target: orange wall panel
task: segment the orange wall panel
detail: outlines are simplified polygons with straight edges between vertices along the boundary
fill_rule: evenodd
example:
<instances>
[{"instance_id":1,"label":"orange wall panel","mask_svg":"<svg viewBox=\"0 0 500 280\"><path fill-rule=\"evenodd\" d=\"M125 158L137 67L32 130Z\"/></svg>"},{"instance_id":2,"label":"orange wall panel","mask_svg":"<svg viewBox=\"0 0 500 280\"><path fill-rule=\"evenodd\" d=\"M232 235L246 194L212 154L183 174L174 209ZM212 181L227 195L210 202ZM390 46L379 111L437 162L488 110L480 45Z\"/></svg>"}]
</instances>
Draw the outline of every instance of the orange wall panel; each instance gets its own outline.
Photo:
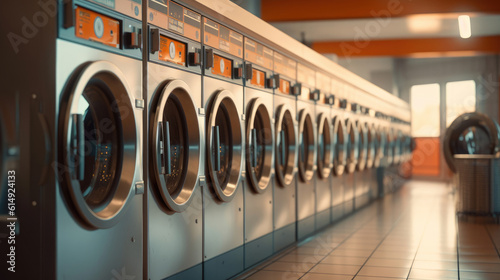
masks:
<instances>
[{"instance_id":1,"label":"orange wall panel","mask_svg":"<svg viewBox=\"0 0 500 280\"><path fill-rule=\"evenodd\" d=\"M418 176L440 176L440 154L441 144L439 138L429 137L423 137L421 138L415 138L416 144L416 148L413 152L412 163L412 174Z\"/></svg>"}]
</instances>

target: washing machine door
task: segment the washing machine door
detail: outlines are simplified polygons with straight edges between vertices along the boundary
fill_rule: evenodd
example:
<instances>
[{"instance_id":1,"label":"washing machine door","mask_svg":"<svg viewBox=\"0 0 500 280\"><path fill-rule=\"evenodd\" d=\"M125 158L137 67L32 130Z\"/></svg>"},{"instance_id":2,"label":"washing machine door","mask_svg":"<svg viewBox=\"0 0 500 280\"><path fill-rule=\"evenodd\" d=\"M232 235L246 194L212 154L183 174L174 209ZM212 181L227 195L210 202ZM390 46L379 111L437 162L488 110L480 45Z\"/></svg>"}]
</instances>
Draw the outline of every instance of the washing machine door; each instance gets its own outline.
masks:
<instances>
[{"instance_id":1,"label":"washing machine door","mask_svg":"<svg viewBox=\"0 0 500 280\"><path fill-rule=\"evenodd\" d=\"M271 117L263 98L256 98L251 101L248 108L246 138L246 151L247 155L246 159L247 173L252 187L257 193L261 193L265 191L269 185L271 174L272 160L274 152L274 140L272 130Z\"/></svg>"},{"instance_id":2,"label":"washing machine door","mask_svg":"<svg viewBox=\"0 0 500 280\"><path fill-rule=\"evenodd\" d=\"M385 154L386 146L387 141L386 132L384 128L380 126L376 126L375 131L376 135L375 142L375 156L373 166L376 168L380 166Z\"/></svg>"},{"instance_id":3,"label":"washing machine door","mask_svg":"<svg viewBox=\"0 0 500 280\"><path fill-rule=\"evenodd\" d=\"M402 132L399 130L395 130L394 133L394 157L393 164L397 164L401 163L402 155Z\"/></svg>"},{"instance_id":4,"label":"washing machine door","mask_svg":"<svg viewBox=\"0 0 500 280\"><path fill-rule=\"evenodd\" d=\"M359 150L358 159L356 167L357 170L360 171L364 170L366 166L368 154L368 129L366 125L367 124L362 121L356 121L356 125L358 130L359 136L359 140L358 144L359 146Z\"/></svg>"},{"instance_id":5,"label":"washing machine door","mask_svg":"<svg viewBox=\"0 0 500 280\"><path fill-rule=\"evenodd\" d=\"M329 118L329 117L322 113L318 116L318 130L317 137L318 141L317 146L317 164L318 176L322 179L326 179L330 175L333 163L333 132Z\"/></svg>"},{"instance_id":6,"label":"washing machine door","mask_svg":"<svg viewBox=\"0 0 500 280\"><path fill-rule=\"evenodd\" d=\"M175 212L182 212L189 206L198 183L200 152L200 130L197 115L197 109L191 97L192 93L188 85L180 80L171 80L160 85L156 90L150 113L150 136L149 141L151 165L150 172L154 189L161 197L168 209Z\"/></svg>"},{"instance_id":7,"label":"washing machine door","mask_svg":"<svg viewBox=\"0 0 500 280\"><path fill-rule=\"evenodd\" d=\"M333 169L333 173L337 176L341 176L344 172L347 160L347 145L346 143L347 139L347 135L346 128L343 121L338 115L333 118L333 125L334 137L333 144L334 148Z\"/></svg>"},{"instance_id":8,"label":"washing machine door","mask_svg":"<svg viewBox=\"0 0 500 280\"><path fill-rule=\"evenodd\" d=\"M296 136L294 123L295 117L289 107L285 105L281 105L278 109L276 115L275 133L276 147L275 171L279 184L283 187L288 187L292 184L295 173L295 168L297 160L296 154L297 146Z\"/></svg>"},{"instance_id":9,"label":"washing machine door","mask_svg":"<svg viewBox=\"0 0 500 280\"><path fill-rule=\"evenodd\" d=\"M372 124L364 123L367 128L367 143L368 145L366 167L368 169L373 167L376 155L376 151L377 139L375 126L376 125Z\"/></svg>"},{"instance_id":10,"label":"washing machine door","mask_svg":"<svg viewBox=\"0 0 500 280\"><path fill-rule=\"evenodd\" d=\"M230 202L235 194L240 181L243 163L242 150L243 131L240 121L240 114L230 92L226 90L217 93L213 98L208 106L207 123L207 129L206 133L207 137L207 155L208 173L215 193L220 200L224 202Z\"/></svg>"},{"instance_id":11,"label":"washing machine door","mask_svg":"<svg viewBox=\"0 0 500 280\"><path fill-rule=\"evenodd\" d=\"M304 109L299 113L299 154L298 165L299 173L301 181L306 183L310 182L313 177L314 171L314 163L316 159L316 151L315 147L316 138L314 126L313 121L310 114Z\"/></svg>"},{"instance_id":12,"label":"washing machine door","mask_svg":"<svg viewBox=\"0 0 500 280\"><path fill-rule=\"evenodd\" d=\"M393 164L394 158L394 141L393 130L389 128L386 128L386 143L384 151L384 155L386 166Z\"/></svg>"},{"instance_id":13,"label":"washing machine door","mask_svg":"<svg viewBox=\"0 0 500 280\"><path fill-rule=\"evenodd\" d=\"M59 166L58 175L62 182L61 189L69 197L76 211L85 223L94 228L109 228L116 224L134 194L134 177L139 154L138 147L139 135L136 124L133 103L126 80L121 71L114 64L103 61L99 61L85 64L78 68L67 83L62 96L59 119Z\"/></svg>"},{"instance_id":14,"label":"washing machine door","mask_svg":"<svg viewBox=\"0 0 500 280\"><path fill-rule=\"evenodd\" d=\"M456 167L454 161L454 154L485 154L494 155L500 153L500 128L497 122L482 113L473 113L465 113L456 118L446 131L443 143L443 148L446 161L450 169L456 173Z\"/></svg>"},{"instance_id":15,"label":"washing machine door","mask_svg":"<svg viewBox=\"0 0 500 280\"><path fill-rule=\"evenodd\" d=\"M347 148L347 160L346 169L347 173L353 173L356 169L359 157L359 146L360 148L359 139L359 134L358 129L355 123L351 119L346 119L345 124L346 122L347 140L346 144Z\"/></svg>"}]
</instances>

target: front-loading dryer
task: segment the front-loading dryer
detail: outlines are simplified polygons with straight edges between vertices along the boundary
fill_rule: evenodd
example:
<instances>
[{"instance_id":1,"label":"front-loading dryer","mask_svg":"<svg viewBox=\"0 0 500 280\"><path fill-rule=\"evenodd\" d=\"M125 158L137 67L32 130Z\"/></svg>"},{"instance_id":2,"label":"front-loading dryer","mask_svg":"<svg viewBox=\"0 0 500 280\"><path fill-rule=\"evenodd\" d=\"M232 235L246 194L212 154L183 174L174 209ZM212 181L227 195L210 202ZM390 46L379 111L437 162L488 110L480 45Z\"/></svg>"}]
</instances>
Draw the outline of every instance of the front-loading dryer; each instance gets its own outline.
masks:
<instances>
[{"instance_id":1,"label":"front-loading dryer","mask_svg":"<svg viewBox=\"0 0 500 280\"><path fill-rule=\"evenodd\" d=\"M334 153L333 162L331 184L331 190L332 194L331 199L331 217L333 223L344 216L344 196L345 189L344 175L347 162L347 144L348 138L344 116L344 110L340 108L340 98L331 95L328 102L332 104L331 115L333 130L333 149Z\"/></svg>"},{"instance_id":2,"label":"front-loading dryer","mask_svg":"<svg viewBox=\"0 0 500 280\"><path fill-rule=\"evenodd\" d=\"M55 263L56 279L112 279L119 277L143 278L143 195L144 187L142 155L143 112L141 45L138 37L142 28L140 20L141 3L133 1L117 1L117 5L99 5L85 1L74 1L59 6L58 38L56 44L56 69L57 161L52 165L56 176L55 217ZM49 211L46 204L43 211ZM46 225L52 225L49 220Z\"/></svg>"},{"instance_id":3,"label":"front-loading dryer","mask_svg":"<svg viewBox=\"0 0 500 280\"><path fill-rule=\"evenodd\" d=\"M273 119L274 115L273 96L273 90L277 85L277 81L273 74L273 51L259 43L245 37L244 51L245 69L245 85L244 89L246 126L245 130L246 178L244 191L245 253L245 269L273 254L273 195L272 178L274 170L274 128Z\"/></svg>"},{"instance_id":4,"label":"front-loading dryer","mask_svg":"<svg viewBox=\"0 0 500 280\"><path fill-rule=\"evenodd\" d=\"M165 2L149 1L147 10L149 48L145 74L147 78L147 130L146 135L148 172L146 206L147 212L145 226L147 237L147 279L201 279L203 274L202 266L203 234L203 212L202 187L204 180L204 121L201 79L201 15L172 1Z\"/></svg>"},{"instance_id":5,"label":"front-loading dryer","mask_svg":"<svg viewBox=\"0 0 500 280\"><path fill-rule=\"evenodd\" d=\"M315 71L308 67L299 63L297 66L297 79L298 83L293 89L298 96L297 101L298 135L298 163L299 179L297 182L297 239L301 240L315 232L315 222L316 200L315 192L316 172L316 160L317 156L316 141L317 137L315 101L314 101L315 75Z\"/></svg>"},{"instance_id":6,"label":"front-loading dryer","mask_svg":"<svg viewBox=\"0 0 500 280\"><path fill-rule=\"evenodd\" d=\"M362 207L369 203L370 199L369 194L370 189L369 188L370 175L367 166L369 150L370 145L369 142L369 130L367 122L367 118L365 115L365 108L356 104L352 104L353 112L356 112L356 118L355 122L358 130L359 136L359 140L358 145L359 149L358 158L356 166L355 181L355 209Z\"/></svg>"},{"instance_id":7,"label":"front-loading dryer","mask_svg":"<svg viewBox=\"0 0 500 280\"><path fill-rule=\"evenodd\" d=\"M351 110L357 107L352 105L345 99L341 101L341 107L344 108L344 120L346 127L346 155L347 153L345 173L343 177L344 179L344 215L354 212L356 187L355 177L354 173L355 173L359 158L359 137L360 137L358 128L356 124L356 114Z\"/></svg>"},{"instance_id":8,"label":"front-loading dryer","mask_svg":"<svg viewBox=\"0 0 500 280\"><path fill-rule=\"evenodd\" d=\"M243 176L245 153L244 149L245 141L244 133L245 121L244 117L243 76L243 36L236 32L208 18L203 18L204 65L203 86L203 103L206 116L206 161L207 183L203 190L203 208L204 212L203 227L203 261L204 279L228 279L244 270L244 225Z\"/></svg>"},{"instance_id":9,"label":"front-loading dryer","mask_svg":"<svg viewBox=\"0 0 500 280\"><path fill-rule=\"evenodd\" d=\"M274 252L280 251L296 241L296 203L297 161L298 157L297 146L297 133L298 131L296 115L297 109L296 97L291 90L296 83L296 62L289 58L274 51L274 69L275 75L279 75L276 79L278 83L278 87L274 90L275 132L275 168L273 200L274 204L273 210L274 230Z\"/></svg>"},{"instance_id":10,"label":"front-loading dryer","mask_svg":"<svg viewBox=\"0 0 500 280\"><path fill-rule=\"evenodd\" d=\"M315 208L316 216L315 226L317 231L330 224L331 218L331 212L330 208L332 203L331 183L334 152L334 127L332 126L331 111L331 106L327 97L330 97L331 91L331 81L328 76L316 71L316 92L314 93L316 102L316 115L315 115L317 126L317 164L315 198L316 204Z\"/></svg>"}]
</instances>

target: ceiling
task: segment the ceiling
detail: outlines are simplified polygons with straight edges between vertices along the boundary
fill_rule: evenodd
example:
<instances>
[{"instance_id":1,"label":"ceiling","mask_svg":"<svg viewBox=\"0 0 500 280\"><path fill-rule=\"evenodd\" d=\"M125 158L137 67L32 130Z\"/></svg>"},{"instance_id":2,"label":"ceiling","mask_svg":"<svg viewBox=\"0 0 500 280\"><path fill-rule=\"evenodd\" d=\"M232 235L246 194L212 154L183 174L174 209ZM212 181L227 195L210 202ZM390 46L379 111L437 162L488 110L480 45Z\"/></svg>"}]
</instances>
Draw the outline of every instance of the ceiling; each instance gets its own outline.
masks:
<instances>
[{"instance_id":1,"label":"ceiling","mask_svg":"<svg viewBox=\"0 0 500 280\"><path fill-rule=\"evenodd\" d=\"M305 1L293 0L261 0L261 17L292 37L307 44L317 51L324 54L335 54L340 57L349 56L423 56L466 55L481 53L500 53L500 1L494 0L372 0L334 0L330 1L312 0ZM459 35L458 16L463 14L469 15L471 20L472 38L462 40Z\"/></svg>"}]
</instances>

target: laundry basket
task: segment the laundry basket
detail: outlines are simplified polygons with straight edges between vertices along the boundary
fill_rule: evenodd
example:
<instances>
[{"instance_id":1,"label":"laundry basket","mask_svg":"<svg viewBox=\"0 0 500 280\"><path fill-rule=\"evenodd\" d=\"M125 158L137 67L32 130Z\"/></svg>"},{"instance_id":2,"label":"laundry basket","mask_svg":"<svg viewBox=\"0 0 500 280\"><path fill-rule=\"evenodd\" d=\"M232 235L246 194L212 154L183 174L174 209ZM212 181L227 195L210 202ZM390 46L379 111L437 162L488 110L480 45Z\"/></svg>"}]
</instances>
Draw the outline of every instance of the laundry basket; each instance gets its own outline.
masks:
<instances>
[{"instance_id":1,"label":"laundry basket","mask_svg":"<svg viewBox=\"0 0 500 280\"><path fill-rule=\"evenodd\" d=\"M497 221L500 216L500 159L498 155L484 155L456 154L454 157L455 166L457 171L458 181L456 200L456 210L458 214L480 216L493 216Z\"/></svg>"}]
</instances>

